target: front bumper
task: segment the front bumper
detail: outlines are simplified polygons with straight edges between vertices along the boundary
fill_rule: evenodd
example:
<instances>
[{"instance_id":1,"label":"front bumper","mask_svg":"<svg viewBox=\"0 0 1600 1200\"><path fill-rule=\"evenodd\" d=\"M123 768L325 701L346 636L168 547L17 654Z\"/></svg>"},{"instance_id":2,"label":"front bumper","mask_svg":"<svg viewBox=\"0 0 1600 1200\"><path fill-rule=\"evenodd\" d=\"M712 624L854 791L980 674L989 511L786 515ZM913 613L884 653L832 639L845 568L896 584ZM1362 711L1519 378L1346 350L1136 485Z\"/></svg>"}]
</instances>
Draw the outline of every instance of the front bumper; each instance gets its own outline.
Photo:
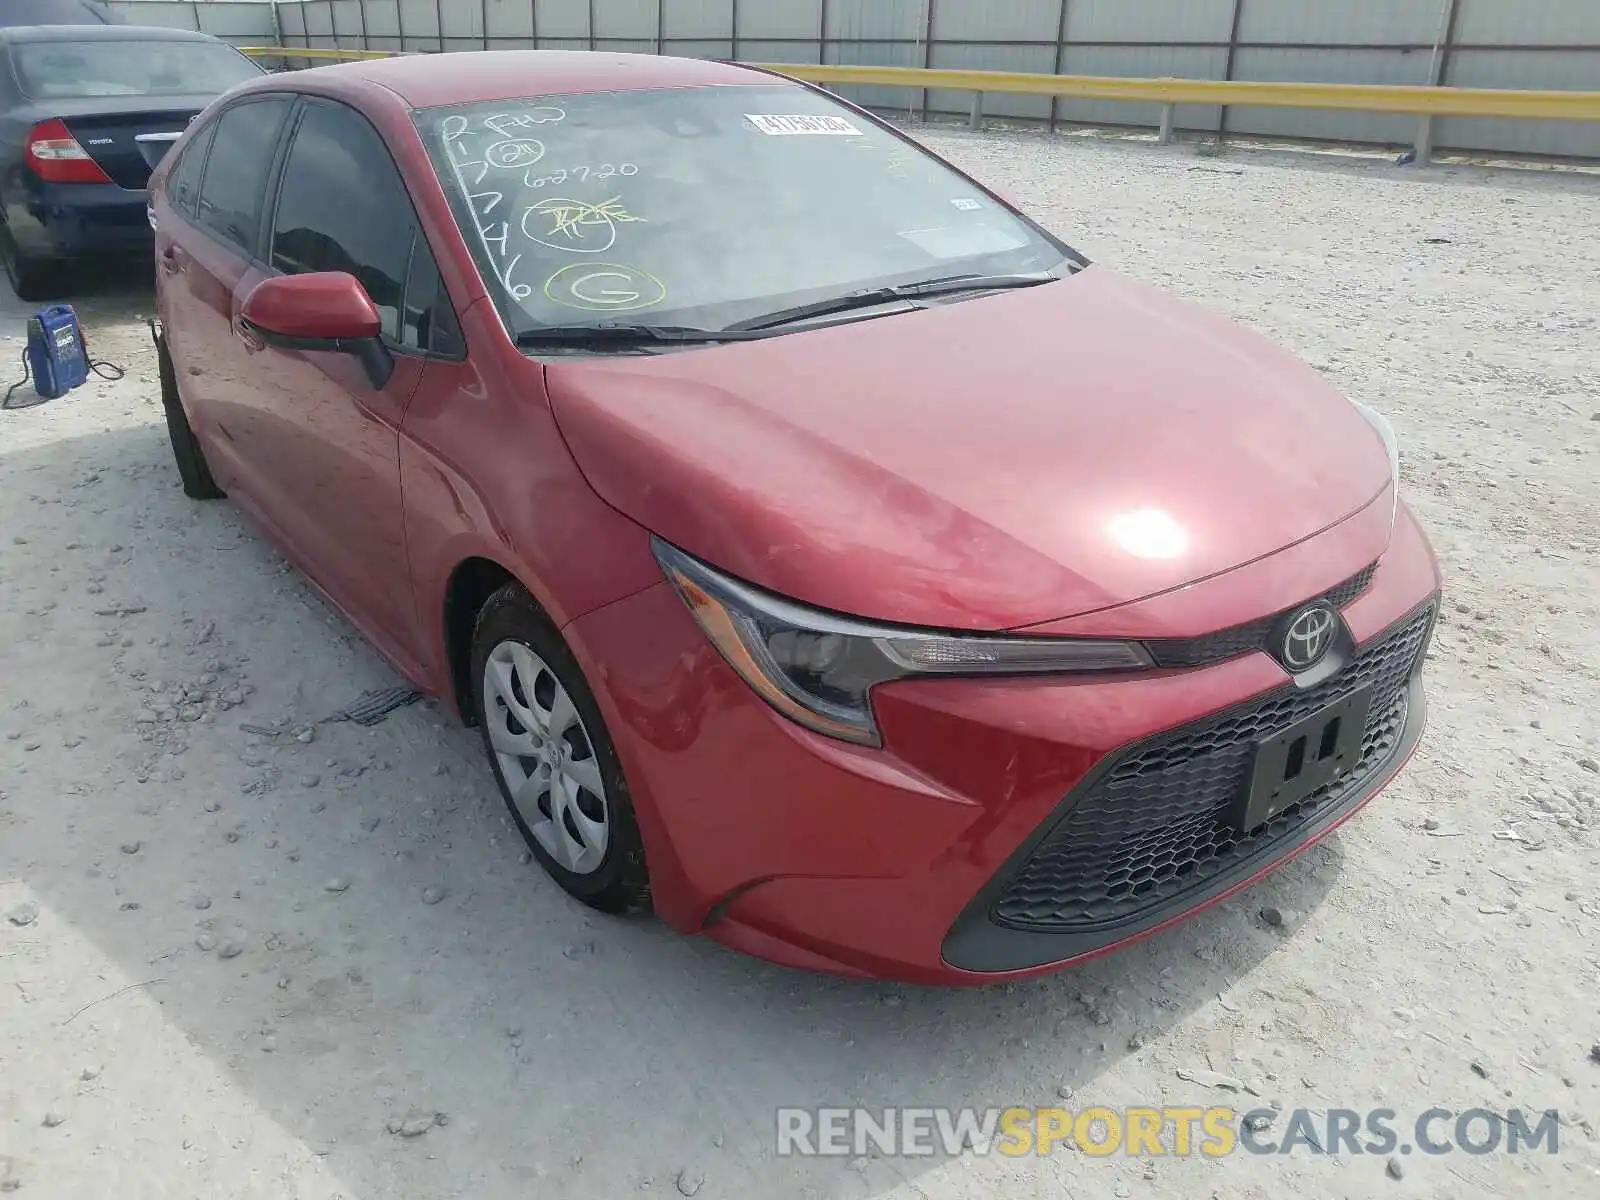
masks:
<instances>
[{"instance_id":1,"label":"front bumper","mask_svg":"<svg viewBox=\"0 0 1600 1200\"><path fill-rule=\"evenodd\" d=\"M847 974L936 983L982 983L1046 971L1140 938L1219 900L1301 851L1347 818L1393 777L1416 744L1424 722L1420 670L1439 583L1437 567L1421 530L1403 507L1392 540L1367 588L1342 611L1358 653L1353 666L1302 692L1266 654L1248 653L1207 667L1109 679L927 679L883 685L874 698L885 745L877 751L812 735L777 716L725 665L665 583L579 619L565 631L596 690L626 771L643 831L658 913L669 923L779 963ZM1226 839L1209 828L1220 777L1244 760L1213 734L1254 712L1257 731L1381 658L1362 763L1343 782L1273 820L1265 832ZM1198 737L1223 758L1197 762L1172 747ZM1107 791L1108 781L1144 778L1155 790ZM1379 652L1402 634L1409 649ZM1121 861L1142 846L1149 851L1140 862Z\"/></svg>"},{"instance_id":2,"label":"front bumper","mask_svg":"<svg viewBox=\"0 0 1600 1200\"><path fill-rule=\"evenodd\" d=\"M944 959L962 970L985 972L1014 971L1087 956L1175 921L1248 883L1341 824L1390 780L1421 739L1425 701L1419 673L1435 615L1431 600L1366 647L1349 667L1316 687L1298 691L1293 685L1109 756L1066 797L963 913L944 942ZM1228 809L1249 781L1252 746L1259 737L1272 735L1367 686L1374 689L1356 765L1258 828L1243 833L1229 820Z\"/></svg>"}]
</instances>

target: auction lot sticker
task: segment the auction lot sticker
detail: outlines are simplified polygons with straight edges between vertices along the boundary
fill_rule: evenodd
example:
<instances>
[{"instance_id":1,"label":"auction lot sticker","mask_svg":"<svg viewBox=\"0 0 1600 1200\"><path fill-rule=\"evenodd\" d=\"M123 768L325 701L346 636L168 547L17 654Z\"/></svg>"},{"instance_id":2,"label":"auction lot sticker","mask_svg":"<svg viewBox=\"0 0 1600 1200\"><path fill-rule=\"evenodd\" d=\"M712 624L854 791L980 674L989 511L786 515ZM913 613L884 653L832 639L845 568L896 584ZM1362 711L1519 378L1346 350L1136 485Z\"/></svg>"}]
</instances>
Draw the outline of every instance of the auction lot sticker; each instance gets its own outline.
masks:
<instances>
[{"instance_id":1,"label":"auction lot sticker","mask_svg":"<svg viewBox=\"0 0 1600 1200\"><path fill-rule=\"evenodd\" d=\"M773 136L806 135L861 136L862 131L847 119L832 115L768 115L746 114L747 119L762 133Z\"/></svg>"}]
</instances>

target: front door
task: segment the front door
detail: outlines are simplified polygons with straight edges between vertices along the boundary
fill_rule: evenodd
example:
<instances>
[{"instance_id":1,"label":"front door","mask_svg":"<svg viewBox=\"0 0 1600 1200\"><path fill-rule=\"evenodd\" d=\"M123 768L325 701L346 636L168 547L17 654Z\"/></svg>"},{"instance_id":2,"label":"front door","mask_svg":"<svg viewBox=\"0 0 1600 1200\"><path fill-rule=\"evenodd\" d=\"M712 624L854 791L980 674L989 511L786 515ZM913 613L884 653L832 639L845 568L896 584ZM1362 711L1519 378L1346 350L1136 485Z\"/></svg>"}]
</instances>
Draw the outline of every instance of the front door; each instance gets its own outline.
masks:
<instances>
[{"instance_id":1,"label":"front door","mask_svg":"<svg viewBox=\"0 0 1600 1200\"><path fill-rule=\"evenodd\" d=\"M399 426L428 361L403 317L408 280L438 289L434 263L393 159L367 119L345 105L318 99L305 103L287 152L270 232L267 269L278 274L341 270L358 278L382 316L382 336L396 362L392 377L376 388L356 358L346 354L251 345L252 455L272 490L268 514L308 572L366 633L403 667L415 666L420 643L406 552L399 468Z\"/></svg>"}]
</instances>

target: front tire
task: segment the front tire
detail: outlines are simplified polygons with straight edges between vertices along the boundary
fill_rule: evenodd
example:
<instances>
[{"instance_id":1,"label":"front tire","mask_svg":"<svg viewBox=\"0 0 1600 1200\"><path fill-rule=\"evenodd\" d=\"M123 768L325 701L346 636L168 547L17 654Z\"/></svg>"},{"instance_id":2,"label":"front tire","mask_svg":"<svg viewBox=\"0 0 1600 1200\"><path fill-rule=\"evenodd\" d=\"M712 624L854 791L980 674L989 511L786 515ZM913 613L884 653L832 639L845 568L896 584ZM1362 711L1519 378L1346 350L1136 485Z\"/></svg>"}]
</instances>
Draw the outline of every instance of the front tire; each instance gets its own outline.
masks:
<instances>
[{"instance_id":1,"label":"front tire","mask_svg":"<svg viewBox=\"0 0 1600 1200\"><path fill-rule=\"evenodd\" d=\"M162 402L174 457L185 495L194 499L203 500L223 498L225 494L213 478L198 440L185 414L177 387L176 374L164 338L157 339L158 368Z\"/></svg>"},{"instance_id":2,"label":"front tire","mask_svg":"<svg viewBox=\"0 0 1600 1200\"><path fill-rule=\"evenodd\" d=\"M649 910L650 892L643 847L620 762L594 698L574 657L542 611L520 585L511 582L492 594L479 614L472 644L472 675L486 754L515 825L546 872L573 897L598 910L616 915Z\"/></svg>"}]
</instances>

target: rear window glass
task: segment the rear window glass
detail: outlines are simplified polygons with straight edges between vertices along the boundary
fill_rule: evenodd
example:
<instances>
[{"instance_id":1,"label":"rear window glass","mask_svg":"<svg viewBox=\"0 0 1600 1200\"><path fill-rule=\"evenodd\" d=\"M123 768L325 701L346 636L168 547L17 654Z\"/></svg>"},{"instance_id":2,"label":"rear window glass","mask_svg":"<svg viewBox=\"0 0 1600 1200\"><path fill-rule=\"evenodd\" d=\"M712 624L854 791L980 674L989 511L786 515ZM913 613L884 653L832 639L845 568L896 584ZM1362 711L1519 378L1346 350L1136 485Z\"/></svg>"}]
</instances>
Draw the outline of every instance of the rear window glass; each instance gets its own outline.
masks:
<instances>
[{"instance_id":1,"label":"rear window glass","mask_svg":"<svg viewBox=\"0 0 1600 1200\"><path fill-rule=\"evenodd\" d=\"M229 46L212 42L177 40L119 40L18 42L12 45L13 62L21 89L32 98L41 100L179 94L216 95L263 72L253 62Z\"/></svg>"},{"instance_id":2,"label":"rear window glass","mask_svg":"<svg viewBox=\"0 0 1600 1200\"><path fill-rule=\"evenodd\" d=\"M196 214L200 183L207 153L215 132L216 122L212 122L196 134L182 152L182 156L169 177L168 194L172 203L192 219Z\"/></svg>"},{"instance_id":3,"label":"rear window glass","mask_svg":"<svg viewBox=\"0 0 1600 1200\"><path fill-rule=\"evenodd\" d=\"M291 103L285 98L277 97L235 104L220 116L203 176L196 215L200 223L248 253L254 254L267 182L280 129Z\"/></svg>"}]
</instances>

